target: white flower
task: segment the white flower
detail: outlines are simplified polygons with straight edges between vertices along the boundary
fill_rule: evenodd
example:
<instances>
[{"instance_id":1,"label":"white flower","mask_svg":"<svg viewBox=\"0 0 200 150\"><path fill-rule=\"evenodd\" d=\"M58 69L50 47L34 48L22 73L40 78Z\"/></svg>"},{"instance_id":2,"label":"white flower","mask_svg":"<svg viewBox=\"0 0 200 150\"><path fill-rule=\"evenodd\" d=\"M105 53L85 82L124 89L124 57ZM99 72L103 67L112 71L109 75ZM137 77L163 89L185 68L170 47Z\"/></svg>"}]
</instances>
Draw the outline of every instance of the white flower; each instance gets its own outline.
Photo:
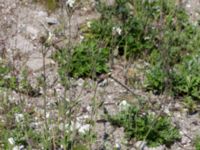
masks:
<instances>
[{"instance_id":1,"label":"white flower","mask_svg":"<svg viewBox=\"0 0 200 150\"><path fill-rule=\"evenodd\" d=\"M64 131L65 129L66 132L71 131L73 131L74 123L75 122L71 122L71 124L67 124L61 123L59 125L59 130ZM76 127L76 126L75 125L75 127Z\"/></svg>"},{"instance_id":2,"label":"white flower","mask_svg":"<svg viewBox=\"0 0 200 150\"><path fill-rule=\"evenodd\" d=\"M119 27L114 27L113 26L112 31L114 35L116 34L121 35L122 31L123 30Z\"/></svg>"},{"instance_id":3,"label":"white flower","mask_svg":"<svg viewBox=\"0 0 200 150\"><path fill-rule=\"evenodd\" d=\"M84 115L82 116L77 117L77 122L82 122L91 117L88 115Z\"/></svg>"},{"instance_id":4,"label":"white flower","mask_svg":"<svg viewBox=\"0 0 200 150\"><path fill-rule=\"evenodd\" d=\"M84 40L84 36L80 35L79 38L80 38L80 42L82 42Z\"/></svg>"},{"instance_id":5,"label":"white flower","mask_svg":"<svg viewBox=\"0 0 200 150\"><path fill-rule=\"evenodd\" d=\"M89 132L90 126L89 124L85 124L87 125L83 125L79 128L78 132L79 130L79 133L85 134L88 130Z\"/></svg>"},{"instance_id":6,"label":"white flower","mask_svg":"<svg viewBox=\"0 0 200 150\"><path fill-rule=\"evenodd\" d=\"M191 8L191 5L189 4L186 5L187 8Z\"/></svg>"},{"instance_id":7,"label":"white flower","mask_svg":"<svg viewBox=\"0 0 200 150\"><path fill-rule=\"evenodd\" d=\"M11 75L9 74L7 75L6 76L5 74L4 79L10 79L11 77Z\"/></svg>"},{"instance_id":8,"label":"white flower","mask_svg":"<svg viewBox=\"0 0 200 150\"><path fill-rule=\"evenodd\" d=\"M9 102L11 103L15 103L16 99L14 96L9 95L8 98Z\"/></svg>"},{"instance_id":9,"label":"white flower","mask_svg":"<svg viewBox=\"0 0 200 150\"><path fill-rule=\"evenodd\" d=\"M116 31L120 36L122 31L121 29L122 28L117 28Z\"/></svg>"},{"instance_id":10,"label":"white flower","mask_svg":"<svg viewBox=\"0 0 200 150\"><path fill-rule=\"evenodd\" d=\"M116 149L119 150L121 149L121 145L118 143L116 143L115 146Z\"/></svg>"},{"instance_id":11,"label":"white flower","mask_svg":"<svg viewBox=\"0 0 200 150\"><path fill-rule=\"evenodd\" d=\"M119 107L120 111L127 110L130 106L130 104L125 100L123 100L119 105Z\"/></svg>"},{"instance_id":12,"label":"white flower","mask_svg":"<svg viewBox=\"0 0 200 150\"><path fill-rule=\"evenodd\" d=\"M8 139L9 144L14 145L15 144L14 137L13 139L12 137Z\"/></svg>"},{"instance_id":13,"label":"white flower","mask_svg":"<svg viewBox=\"0 0 200 150\"><path fill-rule=\"evenodd\" d=\"M21 146L14 146L12 150L22 150L24 147L24 145L19 145Z\"/></svg>"},{"instance_id":14,"label":"white flower","mask_svg":"<svg viewBox=\"0 0 200 150\"><path fill-rule=\"evenodd\" d=\"M46 41L47 44L51 43L53 35L53 33L52 32L48 32L48 37Z\"/></svg>"},{"instance_id":15,"label":"white flower","mask_svg":"<svg viewBox=\"0 0 200 150\"><path fill-rule=\"evenodd\" d=\"M64 145L61 144L60 147L62 149L64 149Z\"/></svg>"},{"instance_id":16,"label":"white flower","mask_svg":"<svg viewBox=\"0 0 200 150\"><path fill-rule=\"evenodd\" d=\"M74 6L75 0L67 0L66 3L66 5L72 8Z\"/></svg>"},{"instance_id":17,"label":"white flower","mask_svg":"<svg viewBox=\"0 0 200 150\"><path fill-rule=\"evenodd\" d=\"M150 38L151 37L148 36L144 37L144 40L149 40Z\"/></svg>"},{"instance_id":18,"label":"white flower","mask_svg":"<svg viewBox=\"0 0 200 150\"><path fill-rule=\"evenodd\" d=\"M24 120L24 115L22 114L16 113L15 116L15 120L18 124L19 123Z\"/></svg>"},{"instance_id":19,"label":"white flower","mask_svg":"<svg viewBox=\"0 0 200 150\"><path fill-rule=\"evenodd\" d=\"M87 23L87 27L90 28L91 28L91 21L88 21Z\"/></svg>"},{"instance_id":20,"label":"white flower","mask_svg":"<svg viewBox=\"0 0 200 150\"><path fill-rule=\"evenodd\" d=\"M50 113L48 111L46 114L46 118L49 118L50 117Z\"/></svg>"},{"instance_id":21,"label":"white flower","mask_svg":"<svg viewBox=\"0 0 200 150\"><path fill-rule=\"evenodd\" d=\"M88 105L86 108L87 111L90 112L92 111L92 107Z\"/></svg>"}]
</instances>

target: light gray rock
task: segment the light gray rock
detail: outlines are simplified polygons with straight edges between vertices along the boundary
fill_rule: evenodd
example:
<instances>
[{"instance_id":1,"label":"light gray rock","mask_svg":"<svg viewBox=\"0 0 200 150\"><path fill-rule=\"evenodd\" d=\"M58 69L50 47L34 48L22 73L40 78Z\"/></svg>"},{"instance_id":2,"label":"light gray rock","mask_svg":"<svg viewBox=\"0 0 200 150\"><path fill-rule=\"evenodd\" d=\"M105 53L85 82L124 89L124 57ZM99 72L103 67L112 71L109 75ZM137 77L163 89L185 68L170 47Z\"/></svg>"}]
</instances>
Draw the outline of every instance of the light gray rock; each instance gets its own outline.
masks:
<instances>
[{"instance_id":1,"label":"light gray rock","mask_svg":"<svg viewBox=\"0 0 200 150\"><path fill-rule=\"evenodd\" d=\"M31 52L34 50L34 45L27 39L21 35L18 35L13 38L10 38L9 43L10 49L16 50L17 48L19 51L19 52L23 53L23 54Z\"/></svg>"},{"instance_id":2,"label":"light gray rock","mask_svg":"<svg viewBox=\"0 0 200 150\"><path fill-rule=\"evenodd\" d=\"M40 11L36 12L39 18L40 17L47 17L48 16L47 12L43 11Z\"/></svg>"},{"instance_id":3,"label":"light gray rock","mask_svg":"<svg viewBox=\"0 0 200 150\"><path fill-rule=\"evenodd\" d=\"M147 147L144 148L144 150L165 150L166 148L166 147L162 145L160 146L151 148Z\"/></svg>"},{"instance_id":4,"label":"light gray rock","mask_svg":"<svg viewBox=\"0 0 200 150\"><path fill-rule=\"evenodd\" d=\"M26 29L27 32L29 37L33 40L34 40L38 37L38 33L39 33L38 29L37 29L32 26L27 26Z\"/></svg>"},{"instance_id":5,"label":"light gray rock","mask_svg":"<svg viewBox=\"0 0 200 150\"><path fill-rule=\"evenodd\" d=\"M115 0L101 0L101 2L106 4L108 6L113 6L115 4Z\"/></svg>"},{"instance_id":6,"label":"light gray rock","mask_svg":"<svg viewBox=\"0 0 200 150\"><path fill-rule=\"evenodd\" d=\"M81 78L76 81L76 85L77 85L82 87L84 85L85 81Z\"/></svg>"},{"instance_id":7,"label":"light gray rock","mask_svg":"<svg viewBox=\"0 0 200 150\"><path fill-rule=\"evenodd\" d=\"M26 64L28 68L34 72L41 71L43 67L43 59L41 58L30 58L27 62ZM46 58L45 59L45 66L48 67L52 65L55 65L55 63L52 59Z\"/></svg>"},{"instance_id":8,"label":"light gray rock","mask_svg":"<svg viewBox=\"0 0 200 150\"><path fill-rule=\"evenodd\" d=\"M59 24L59 22L56 18L50 17L46 17L46 22L50 25L54 25Z\"/></svg>"},{"instance_id":9,"label":"light gray rock","mask_svg":"<svg viewBox=\"0 0 200 150\"><path fill-rule=\"evenodd\" d=\"M138 141L135 143L135 147L138 149L143 150L147 150L146 147L147 149L146 142L144 141Z\"/></svg>"},{"instance_id":10,"label":"light gray rock","mask_svg":"<svg viewBox=\"0 0 200 150\"><path fill-rule=\"evenodd\" d=\"M188 137L184 136L183 136L181 140L181 144L184 145L185 145L191 142L191 141Z\"/></svg>"}]
</instances>

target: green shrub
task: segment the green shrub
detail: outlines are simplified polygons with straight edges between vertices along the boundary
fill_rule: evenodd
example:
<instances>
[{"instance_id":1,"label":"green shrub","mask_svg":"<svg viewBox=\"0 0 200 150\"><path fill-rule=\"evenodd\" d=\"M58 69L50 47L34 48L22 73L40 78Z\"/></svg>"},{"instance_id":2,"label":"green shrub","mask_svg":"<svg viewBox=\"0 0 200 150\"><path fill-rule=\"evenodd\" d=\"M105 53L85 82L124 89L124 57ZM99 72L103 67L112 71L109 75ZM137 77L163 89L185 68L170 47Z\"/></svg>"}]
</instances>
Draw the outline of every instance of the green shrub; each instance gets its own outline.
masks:
<instances>
[{"instance_id":1,"label":"green shrub","mask_svg":"<svg viewBox=\"0 0 200 150\"><path fill-rule=\"evenodd\" d=\"M200 136L198 135L195 140L194 142L195 148L196 150L200 150Z\"/></svg>"},{"instance_id":2,"label":"green shrub","mask_svg":"<svg viewBox=\"0 0 200 150\"><path fill-rule=\"evenodd\" d=\"M172 82L172 91L175 96L190 96L194 99L199 100L200 98L199 92L200 90L200 80L199 73L200 69L199 64L200 64L199 60L200 60L198 55L193 56L191 53L189 56L180 59L184 59L181 62L173 64L171 68L171 71L169 75ZM160 93L164 91L165 87L165 80L167 76L163 70L163 65L160 65L158 61L157 64L151 66L151 68L147 71L146 80L146 89L154 91L156 91L156 93Z\"/></svg>"},{"instance_id":3,"label":"green shrub","mask_svg":"<svg viewBox=\"0 0 200 150\"><path fill-rule=\"evenodd\" d=\"M128 139L129 138L135 138L138 140L146 140L146 141L148 145L153 147L165 144L165 145L169 146L174 142L180 138L179 131L170 123L170 119L169 118L165 116L161 116L157 117L152 115L147 114L135 107L131 106L126 110L119 112L117 115L113 116L108 116L108 120L114 125L122 127L124 127L125 133Z\"/></svg>"},{"instance_id":4,"label":"green shrub","mask_svg":"<svg viewBox=\"0 0 200 150\"><path fill-rule=\"evenodd\" d=\"M42 3L48 10L49 11L54 11L58 6L58 4L59 0L33 0L36 2Z\"/></svg>"},{"instance_id":5,"label":"green shrub","mask_svg":"<svg viewBox=\"0 0 200 150\"><path fill-rule=\"evenodd\" d=\"M59 51L53 56L57 61L59 65L59 69L58 71L60 75L62 81L65 82L65 77L66 79L67 74L71 76L76 78L81 77L90 77L98 75L102 73L106 73L108 71L108 67L107 65L109 54L109 50L106 48L101 48L97 41L95 40L87 40L89 41L84 41L80 44L74 48L73 53L71 58L69 57L67 53L67 49L64 49Z\"/></svg>"},{"instance_id":6,"label":"green shrub","mask_svg":"<svg viewBox=\"0 0 200 150\"><path fill-rule=\"evenodd\" d=\"M192 32L189 36L183 30L190 30L190 26L188 22L188 16L183 8L175 6L175 2L173 0L165 1L161 0L155 1L144 1L138 0L134 1L122 0L116 0L115 5L111 6L107 6L101 3L97 4L97 9L102 15L99 21L98 19L99 26L95 26L94 30L90 30L91 34L100 35L97 37L101 37L102 41L110 42L115 41L114 43L121 53L125 55L129 59L137 57L142 57L143 55L151 53L153 49L158 49L158 44L161 40L159 36L161 27L163 33L164 31L165 43L162 44L174 44L174 50L179 49L182 45L187 46L189 42L187 39L191 39ZM120 26L122 30L122 34L119 36L111 39L112 28L112 27L116 26ZM175 43L167 43L170 38L174 38L172 41ZM163 18L163 24L160 23L161 13ZM113 43L111 45L107 45L109 48ZM183 31L183 35L178 34L180 33L182 34ZM187 31L188 33L191 31ZM184 37L184 41L182 40ZM95 32L100 31L102 32ZM182 37L182 39L179 38Z\"/></svg>"},{"instance_id":7,"label":"green shrub","mask_svg":"<svg viewBox=\"0 0 200 150\"><path fill-rule=\"evenodd\" d=\"M8 65L1 63L0 64L0 87L9 89L14 90L17 92L24 93L24 94L28 94L30 96L39 96L40 94L39 89L34 89L29 82L27 77L28 77L27 71L26 70L22 71L22 77L23 79L19 81L17 77L17 76L12 75L12 71L11 67L8 66Z\"/></svg>"},{"instance_id":8,"label":"green shrub","mask_svg":"<svg viewBox=\"0 0 200 150\"><path fill-rule=\"evenodd\" d=\"M146 76L145 85L146 89L149 90L153 91L155 94L159 94L163 92L165 88L165 80L166 76L165 72L163 72L161 65L162 64L157 64L153 66L151 66L151 67L147 72Z\"/></svg>"},{"instance_id":9,"label":"green shrub","mask_svg":"<svg viewBox=\"0 0 200 150\"><path fill-rule=\"evenodd\" d=\"M200 137L197 137L195 141L195 146L196 150L200 150Z\"/></svg>"},{"instance_id":10,"label":"green shrub","mask_svg":"<svg viewBox=\"0 0 200 150\"><path fill-rule=\"evenodd\" d=\"M193 97L187 96L184 98L184 102L183 102L185 106L188 110L189 115L190 114L194 114L193 113L197 112L197 106L196 102L191 98Z\"/></svg>"},{"instance_id":11,"label":"green shrub","mask_svg":"<svg viewBox=\"0 0 200 150\"><path fill-rule=\"evenodd\" d=\"M199 99L199 78L198 74L199 70L198 63L199 65L199 46L200 42L198 41L200 37L199 29L193 25L189 22L188 17L185 12L182 8L178 8L172 7L173 9L169 11L163 19L165 23L162 26L162 36L158 41L158 47L154 47L154 48L147 60L149 60L150 64L149 68L146 75L146 89L156 91L156 93L161 93L168 88L176 96L190 96L195 99Z\"/></svg>"},{"instance_id":12,"label":"green shrub","mask_svg":"<svg viewBox=\"0 0 200 150\"><path fill-rule=\"evenodd\" d=\"M177 64L175 67L173 75L174 75L173 85L173 89L176 95L184 95L191 96L192 98L200 100L200 92L199 94L200 88L200 78L199 74L200 70L199 63L200 65L200 58L197 54L197 56L189 56L186 58L184 60L181 64Z\"/></svg>"}]
</instances>

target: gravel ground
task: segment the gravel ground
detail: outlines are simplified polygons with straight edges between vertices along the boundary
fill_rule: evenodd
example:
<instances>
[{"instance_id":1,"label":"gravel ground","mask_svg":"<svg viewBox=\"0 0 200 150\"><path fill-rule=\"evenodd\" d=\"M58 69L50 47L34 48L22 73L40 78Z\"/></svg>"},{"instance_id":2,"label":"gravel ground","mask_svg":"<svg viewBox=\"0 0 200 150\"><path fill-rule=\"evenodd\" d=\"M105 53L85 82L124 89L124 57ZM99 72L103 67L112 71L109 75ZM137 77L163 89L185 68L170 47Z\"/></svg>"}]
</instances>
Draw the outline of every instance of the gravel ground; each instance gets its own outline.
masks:
<instances>
[{"instance_id":1,"label":"gravel ground","mask_svg":"<svg viewBox=\"0 0 200 150\"><path fill-rule=\"evenodd\" d=\"M34 3L30 0L0 0L0 13L1 17L0 22L0 53L2 57L6 58L7 62L15 67L17 77L19 72L24 68L28 68L29 79L33 86L36 82L37 77L41 76L43 67L42 45L40 41L41 37L46 36L48 30L52 32L60 28L60 11L49 13L42 5ZM123 99L134 103L137 99L133 96L129 96L128 91L114 80L109 77L99 84L95 96L99 103L103 101L103 107L98 108L98 112L96 118L97 122L94 130L97 134L97 140L93 145L93 149L101 149L102 145L106 145L109 149L113 149L117 144L120 145L122 150L135 149L128 147L124 144L125 139L124 138L123 128L115 128L107 122L100 121L104 112L104 108L106 108L110 114L114 114L120 110L118 105ZM180 129L182 140L174 144L170 149L173 150L194 150L193 141L196 135L200 133L200 119L199 112L193 115L188 115L181 102L176 100L176 103L166 105L165 110L167 114L171 116L173 121ZM50 47L45 58L47 77L47 93L48 97L47 99L48 113L52 118L56 117L54 108L56 101L64 94L64 88L58 83L57 64L50 57L52 53L56 50L55 47ZM94 81L87 79L80 79L73 82L73 88L69 91L73 98L78 98L80 102L80 107L76 116L83 117L92 116L91 106L93 102L94 92ZM78 42L81 41L79 28L81 25L89 20L100 17L98 13L94 12L91 7L85 6L74 12L72 19L72 37L74 42ZM42 97L30 97L26 95L23 95L26 101L26 109L29 110L33 109L36 113L34 117L37 118L41 118L43 107ZM200 0L189 0L184 2L184 5L191 17L192 22L196 23L199 18L200 4ZM112 72L113 77L122 83L125 83L124 72L124 66L122 62L117 62ZM147 101L153 101L159 104L159 100L164 98L164 96L156 96L150 93L147 93L141 90L137 90L131 89ZM11 101L19 101L21 94L12 91ZM135 62L135 64L140 69L144 67L144 62ZM41 121L35 120L32 125L36 125L39 130ZM55 34L52 39L58 42L61 37L61 36ZM156 150L161 150L168 149L164 145L153 149ZM63 42L59 42L55 45L59 47L63 47L65 43ZM138 79L142 81L142 75L140 75ZM145 147L146 150L151 150L152 148ZM54 90L58 93L55 97ZM105 135L108 135L107 139L105 141ZM133 68L137 71L137 67L134 66ZM137 142L134 146L138 146ZM152 110L156 112L158 110Z\"/></svg>"}]
</instances>

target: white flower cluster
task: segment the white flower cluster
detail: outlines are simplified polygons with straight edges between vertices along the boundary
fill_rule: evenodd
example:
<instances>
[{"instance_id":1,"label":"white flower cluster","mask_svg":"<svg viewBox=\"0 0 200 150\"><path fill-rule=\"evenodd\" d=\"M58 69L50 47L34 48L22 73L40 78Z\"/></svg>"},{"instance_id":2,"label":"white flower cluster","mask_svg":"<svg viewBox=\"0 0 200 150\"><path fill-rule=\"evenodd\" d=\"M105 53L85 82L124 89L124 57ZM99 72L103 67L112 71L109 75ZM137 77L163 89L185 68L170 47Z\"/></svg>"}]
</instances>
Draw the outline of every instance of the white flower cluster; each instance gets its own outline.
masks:
<instances>
[{"instance_id":1,"label":"white flower cluster","mask_svg":"<svg viewBox=\"0 0 200 150\"><path fill-rule=\"evenodd\" d=\"M75 2L75 0L66 0L66 5L72 8L74 6Z\"/></svg>"},{"instance_id":2,"label":"white flower cluster","mask_svg":"<svg viewBox=\"0 0 200 150\"><path fill-rule=\"evenodd\" d=\"M87 27L90 28L91 28L91 21L88 21L87 23Z\"/></svg>"},{"instance_id":3,"label":"white flower cluster","mask_svg":"<svg viewBox=\"0 0 200 150\"><path fill-rule=\"evenodd\" d=\"M8 141L10 145L14 145L15 143L15 142L14 138L10 137L12 138L8 138Z\"/></svg>"},{"instance_id":4,"label":"white flower cluster","mask_svg":"<svg viewBox=\"0 0 200 150\"><path fill-rule=\"evenodd\" d=\"M20 150L24 149L24 146L22 145L18 146L14 146L12 150Z\"/></svg>"},{"instance_id":5,"label":"white flower cluster","mask_svg":"<svg viewBox=\"0 0 200 150\"><path fill-rule=\"evenodd\" d=\"M122 100L124 101L120 102L119 106L119 110L122 111L126 110L131 106L126 100Z\"/></svg>"},{"instance_id":6,"label":"white flower cluster","mask_svg":"<svg viewBox=\"0 0 200 150\"><path fill-rule=\"evenodd\" d=\"M61 131L66 130L67 132L69 131L73 131L74 129L78 131L80 134L84 134L90 130L91 126L90 124L86 124L84 123L86 119L90 118L88 117L90 116L87 115L83 116L77 117L77 121L75 122L74 123L72 120L70 124L65 124L65 125L62 123L59 124L59 128Z\"/></svg>"},{"instance_id":7,"label":"white flower cluster","mask_svg":"<svg viewBox=\"0 0 200 150\"><path fill-rule=\"evenodd\" d=\"M20 122L24 121L24 115L19 113L16 113L15 116L15 120L17 123L21 123Z\"/></svg>"},{"instance_id":8,"label":"white flower cluster","mask_svg":"<svg viewBox=\"0 0 200 150\"><path fill-rule=\"evenodd\" d=\"M14 145L13 146L12 150L22 150L24 147L24 145L20 145L20 146L15 145L15 141L13 137L9 137L11 138L8 138L8 142L10 145Z\"/></svg>"},{"instance_id":9,"label":"white flower cluster","mask_svg":"<svg viewBox=\"0 0 200 150\"><path fill-rule=\"evenodd\" d=\"M114 27L113 26L112 31L115 36L116 34L121 35L122 33L122 29L119 27Z\"/></svg>"}]
</instances>

